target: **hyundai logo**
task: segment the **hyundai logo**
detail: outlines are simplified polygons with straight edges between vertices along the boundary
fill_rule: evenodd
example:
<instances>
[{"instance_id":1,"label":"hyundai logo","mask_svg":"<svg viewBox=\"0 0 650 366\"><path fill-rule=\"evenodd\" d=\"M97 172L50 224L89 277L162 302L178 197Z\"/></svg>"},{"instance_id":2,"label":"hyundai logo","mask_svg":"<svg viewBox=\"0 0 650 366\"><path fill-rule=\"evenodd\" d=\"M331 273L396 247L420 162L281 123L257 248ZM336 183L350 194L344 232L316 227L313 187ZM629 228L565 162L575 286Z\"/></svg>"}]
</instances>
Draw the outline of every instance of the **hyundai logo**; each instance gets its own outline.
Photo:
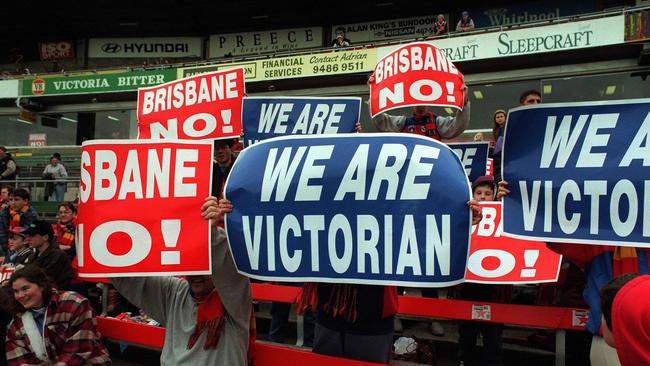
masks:
<instances>
[{"instance_id":1,"label":"hyundai logo","mask_svg":"<svg viewBox=\"0 0 650 366\"><path fill-rule=\"evenodd\" d=\"M101 46L102 51L108 53L116 53L122 50L122 46L116 43L106 43Z\"/></svg>"}]
</instances>

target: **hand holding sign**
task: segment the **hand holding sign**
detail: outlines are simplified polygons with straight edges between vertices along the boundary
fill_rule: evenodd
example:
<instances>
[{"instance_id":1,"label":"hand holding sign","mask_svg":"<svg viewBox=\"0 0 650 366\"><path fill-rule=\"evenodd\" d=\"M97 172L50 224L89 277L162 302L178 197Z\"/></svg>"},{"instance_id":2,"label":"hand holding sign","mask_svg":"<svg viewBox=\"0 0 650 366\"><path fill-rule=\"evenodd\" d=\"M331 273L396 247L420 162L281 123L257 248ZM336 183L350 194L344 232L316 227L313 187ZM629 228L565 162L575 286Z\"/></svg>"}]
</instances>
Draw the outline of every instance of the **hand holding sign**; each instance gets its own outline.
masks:
<instances>
[{"instance_id":1,"label":"hand holding sign","mask_svg":"<svg viewBox=\"0 0 650 366\"><path fill-rule=\"evenodd\" d=\"M96 140L83 143L77 238L76 242L80 277L93 277L137 275L210 274L209 224L201 218L198 209L209 192L211 179L212 142L191 143L176 141L164 142L142 141L108 141Z\"/></svg>"},{"instance_id":2,"label":"hand holding sign","mask_svg":"<svg viewBox=\"0 0 650 366\"><path fill-rule=\"evenodd\" d=\"M226 218L226 227L231 248L238 270L251 277L269 280L411 285L435 287L461 282L464 276L471 211L479 209L473 203L468 210L469 184L458 158L446 145L428 138L404 134L349 134L324 136L285 137L266 140L244 150L235 162L226 186L226 197L233 202L234 209Z\"/></svg>"},{"instance_id":3,"label":"hand holding sign","mask_svg":"<svg viewBox=\"0 0 650 366\"><path fill-rule=\"evenodd\" d=\"M408 106L425 105L441 106L462 109L466 95L467 88L463 81L463 77L450 60L448 60L443 52L431 44L422 42L417 42L405 45L397 49L378 61L373 74L368 83L370 87L371 114L374 118L378 114L396 108Z\"/></svg>"}]
</instances>

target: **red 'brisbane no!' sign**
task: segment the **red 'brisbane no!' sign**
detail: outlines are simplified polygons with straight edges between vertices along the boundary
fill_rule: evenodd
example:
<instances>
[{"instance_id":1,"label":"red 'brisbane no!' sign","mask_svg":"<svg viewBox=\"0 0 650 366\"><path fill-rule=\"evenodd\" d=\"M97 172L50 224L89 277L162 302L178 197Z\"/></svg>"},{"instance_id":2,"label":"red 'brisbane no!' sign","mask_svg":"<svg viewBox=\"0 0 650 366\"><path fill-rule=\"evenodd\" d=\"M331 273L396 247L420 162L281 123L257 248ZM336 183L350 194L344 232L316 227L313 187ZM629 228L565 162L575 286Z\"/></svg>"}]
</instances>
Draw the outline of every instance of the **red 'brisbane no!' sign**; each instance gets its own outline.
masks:
<instances>
[{"instance_id":1,"label":"red 'brisbane no!' sign","mask_svg":"<svg viewBox=\"0 0 650 366\"><path fill-rule=\"evenodd\" d=\"M245 92L244 76L242 67L223 71L219 71L201 74L151 87L138 89L137 111L139 131L138 139L189 139L193 140L212 139L227 137L240 137L242 130L242 103Z\"/></svg>"},{"instance_id":2,"label":"red 'brisbane no!' sign","mask_svg":"<svg viewBox=\"0 0 650 366\"><path fill-rule=\"evenodd\" d=\"M201 217L200 208L210 191L213 142L116 140L93 140L82 144L80 198L76 244L79 276L86 277L209 274L211 270L210 263L210 231L209 222Z\"/></svg>"},{"instance_id":3,"label":"red 'brisbane no!' sign","mask_svg":"<svg viewBox=\"0 0 650 366\"><path fill-rule=\"evenodd\" d=\"M409 106L428 105L462 109L463 103L463 94L461 90L463 79L462 75L445 55L443 51L428 43L417 42L405 45L390 53L378 61L374 71L374 83L370 85L371 114L374 118L378 114L392 109Z\"/></svg>"}]
</instances>

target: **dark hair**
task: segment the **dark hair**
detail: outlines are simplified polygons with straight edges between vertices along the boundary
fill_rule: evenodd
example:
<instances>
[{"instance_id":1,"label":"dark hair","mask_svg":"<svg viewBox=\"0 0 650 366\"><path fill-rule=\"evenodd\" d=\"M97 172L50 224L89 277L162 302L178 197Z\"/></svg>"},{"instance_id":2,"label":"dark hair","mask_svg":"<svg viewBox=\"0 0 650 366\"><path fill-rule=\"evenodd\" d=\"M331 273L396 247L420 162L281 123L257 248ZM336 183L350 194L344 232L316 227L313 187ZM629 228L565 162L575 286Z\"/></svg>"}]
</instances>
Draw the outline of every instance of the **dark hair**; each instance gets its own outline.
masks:
<instances>
[{"instance_id":1,"label":"dark hair","mask_svg":"<svg viewBox=\"0 0 650 366\"><path fill-rule=\"evenodd\" d=\"M7 148L4 146L0 146L0 150L6 153L7 152Z\"/></svg>"},{"instance_id":2,"label":"dark hair","mask_svg":"<svg viewBox=\"0 0 650 366\"><path fill-rule=\"evenodd\" d=\"M614 331L612 325L612 309L615 298L620 289L626 285L629 282L635 278L642 275L639 273L627 273L615 278L611 280L600 289L600 293L601 311L608 327L612 332Z\"/></svg>"},{"instance_id":3,"label":"dark hair","mask_svg":"<svg viewBox=\"0 0 650 366\"><path fill-rule=\"evenodd\" d=\"M541 94L539 91L532 89L531 90L527 90L522 93L519 99L519 103L522 104L525 100L527 96L532 95L536 95L540 97L541 100Z\"/></svg>"},{"instance_id":4,"label":"dark hair","mask_svg":"<svg viewBox=\"0 0 650 366\"><path fill-rule=\"evenodd\" d=\"M45 304L49 303L51 297L55 286L54 283L41 268L34 265L27 265L12 274L9 280L9 286L12 287L14 282L19 279L24 279L28 282L35 284L43 289L42 294ZM14 307L18 312L25 311L24 307L16 300L14 298Z\"/></svg>"},{"instance_id":5,"label":"dark hair","mask_svg":"<svg viewBox=\"0 0 650 366\"><path fill-rule=\"evenodd\" d=\"M10 193L10 196L14 196L19 197L25 200L30 200L31 198L30 194L27 190L20 188L19 188Z\"/></svg>"},{"instance_id":6,"label":"dark hair","mask_svg":"<svg viewBox=\"0 0 650 366\"><path fill-rule=\"evenodd\" d=\"M9 185L5 185L1 187L0 186L0 190L3 189L7 189L9 195L11 195L11 194L14 190L15 189L11 186Z\"/></svg>"},{"instance_id":7,"label":"dark hair","mask_svg":"<svg viewBox=\"0 0 650 366\"><path fill-rule=\"evenodd\" d=\"M475 190L479 187L486 186L492 189L494 193L496 191L494 182L486 181L479 183L472 187L472 194L474 194Z\"/></svg>"},{"instance_id":8,"label":"dark hair","mask_svg":"<svg viewBox=\"0 0 650 366\"><path fill-rule=\"evenodd\" d=\"M59 209L62 207L69 209L74 213L78 212L77 211L77 210L73 203L71 202L63 202L59 204L57 208Z\"/></svg>"},{"instance_id":9,"label":"dark hair","mask_svg":"<svg viewBox=\"0 0 650 366\"><path fill-rule=\"evenodd\" d=\"M503 110L499 109L494 112L493 117L493 127L492 125L493 136L495 141L495 143L498 138L499 132L502 127L496 123L496 118L497 114L503 114L505 118L506 116L507 118L507 113Z\"/></svg>"}]
</instances>

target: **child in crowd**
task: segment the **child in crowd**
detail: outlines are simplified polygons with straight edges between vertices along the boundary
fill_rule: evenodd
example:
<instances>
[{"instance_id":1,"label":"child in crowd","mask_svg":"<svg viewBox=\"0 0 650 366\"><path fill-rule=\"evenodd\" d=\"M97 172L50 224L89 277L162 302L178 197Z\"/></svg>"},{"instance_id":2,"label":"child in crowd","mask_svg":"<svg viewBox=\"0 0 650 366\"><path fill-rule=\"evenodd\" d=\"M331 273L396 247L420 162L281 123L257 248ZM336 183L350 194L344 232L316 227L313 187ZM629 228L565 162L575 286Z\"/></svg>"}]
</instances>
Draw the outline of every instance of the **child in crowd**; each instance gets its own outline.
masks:
<instances>
[{"instance_id":1,"label":"child in crowd","mask_svg":"<svg viewBox=\"0 0 650 366\"><path fill-rule=\"evenodd\" d=\"M13 266L23 265L26 260L32 252L32 251L26 241L24 233L25 229L21 227L17 227L10 230L8 241L8 246L10 255L6 256L2 266L0 268L3 269L8 265Z\"/></svg>"},{"instance_id":2,"label":"child in crowd","mask_svg":"<svg viewBox=\"0 0 650 366\"><path fill-rule=\"evenodd\" d=\"M7 237L10 230L19 227L25 228L38 218L37 212L30 205L30 201L31 197L28 191L24 189L17 189L10 193L10 202L8 207L0 211L0 244L3 250L6 250L7 241Z\"/></svg>"},{"instance_id":3,"label":"child in crowd","mask_svg":"<svg viewBox=\"0 0 650 366\"><path fill-rule=\"evenodd\" d=\"M461 321L459 325L459 356L464 366L479 365L502 365L502 338L503 324L487 322ZM512 291L512 285L492 285L468 283L463 283L460 287L458 299L485 302L499 302L504 303L509 301ZM481 176L472 183L473 200L480 202L495 201L495 183L492 176ZM477 337L481 332L483 343L483 357L480 361L476 349Z\"/></svg>"},{"instance_id":4,"label":"child in crowd","mask_svg":"<svg viewBox=\"0 0 650 366\"><path fill-rule=\"evenodd\" d=\"M60 250L63 250L69 257L72 261L76 254L75 249L76 215L76 207L71 203L68 202L59 204L58 209L58 219L57 223L53 225L54 235L54 242Z\"/></svg>"}]
</instances>

